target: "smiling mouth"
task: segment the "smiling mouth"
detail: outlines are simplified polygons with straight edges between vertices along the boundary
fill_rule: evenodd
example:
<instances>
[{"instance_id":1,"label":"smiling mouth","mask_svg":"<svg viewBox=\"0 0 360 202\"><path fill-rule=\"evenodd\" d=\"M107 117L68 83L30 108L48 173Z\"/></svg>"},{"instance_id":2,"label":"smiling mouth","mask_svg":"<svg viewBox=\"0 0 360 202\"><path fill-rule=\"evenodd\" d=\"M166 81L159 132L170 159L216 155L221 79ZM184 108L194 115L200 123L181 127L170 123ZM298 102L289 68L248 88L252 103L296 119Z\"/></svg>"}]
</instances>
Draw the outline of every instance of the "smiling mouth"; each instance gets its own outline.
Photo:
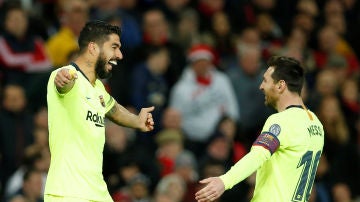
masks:
<instances>
[{"instance_id":1,"label":"smiling mouth","mask_svg":"<svg viewBox=\"0 0 360 202\"><path fill-rule=\"evenodd\" d=\"M117 65L117 61L115 60L109 60L111 61L107 62L113 66Z\"/></svg>"}]
</instances>

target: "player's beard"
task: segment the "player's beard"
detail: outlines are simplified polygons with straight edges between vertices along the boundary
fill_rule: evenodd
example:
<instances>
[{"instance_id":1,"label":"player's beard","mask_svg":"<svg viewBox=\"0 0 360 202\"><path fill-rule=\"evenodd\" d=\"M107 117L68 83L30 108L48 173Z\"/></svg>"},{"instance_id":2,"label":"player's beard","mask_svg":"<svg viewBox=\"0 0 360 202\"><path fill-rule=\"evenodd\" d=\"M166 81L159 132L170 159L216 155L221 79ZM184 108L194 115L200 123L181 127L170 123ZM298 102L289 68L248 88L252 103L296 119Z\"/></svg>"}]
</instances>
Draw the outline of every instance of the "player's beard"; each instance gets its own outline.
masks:
<instances>
[{"instance_id":1,"label":"player's beard","mask_svg":"<svg viewBox=\"0 0 360 202\"><path fill-rule=\"evenodd\" d=\"M111 71L107 71L106 68L106 64L108 63L102 53L101 52L97 59L95 66L95 71L97 75L98 78L103 79L110 78L112 74Z\"/></svg>"},{"instance_id":2,"label":"player's beard","mask_svg":"<svg viewBox=\"0 0 360 202\"><path fill-rule=\"evenodd\" d=\"M265 94L265 105L272 108L276 109L276 102L274 97L270 95Z\"/></svg>"}]
</instances>

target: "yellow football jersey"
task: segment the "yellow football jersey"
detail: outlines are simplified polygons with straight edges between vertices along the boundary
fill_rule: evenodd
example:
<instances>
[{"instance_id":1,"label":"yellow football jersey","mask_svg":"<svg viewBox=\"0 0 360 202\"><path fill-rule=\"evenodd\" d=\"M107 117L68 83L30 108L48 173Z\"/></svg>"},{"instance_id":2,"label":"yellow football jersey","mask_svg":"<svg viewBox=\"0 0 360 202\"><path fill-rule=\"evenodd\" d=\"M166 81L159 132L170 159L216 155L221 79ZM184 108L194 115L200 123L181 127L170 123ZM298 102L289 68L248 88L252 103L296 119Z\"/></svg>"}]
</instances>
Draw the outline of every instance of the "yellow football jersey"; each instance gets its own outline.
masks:
<instances>
[{"instance_id":1,"label":"yellow football jersey","mask_svg":"<svg viewBox=\"0 0 360 202\"><path fill-rule=\"evenodd\" d=\"M299 202L308 201L315 177L317 168L323 148L324 142L324 133L322 125L314 113L305 110L299 106L292 106L281 112L274 114L268 118L262 130L262 134L271 136L278 141L279 144L273 152L271 144L263 143L259 138L254 142L254 146L263 146L273 153L271 157L257 170L256 179L256 184L252 201L285 202Z\"/></svg>"},{"instance_id":2,"label":"yellow football jersey","mask_svg":"<svg viewBox=\"0 0 360 202\"><path fill-rule=\"evenodd\" d=\"M103 151L105 140L105 114L114 106L115 101L106 91L101 81L97 79L95 85L92 85L75 63L62 68L76 69L78 77L72 89L65 94L60 94L57 90L54 81L56 74L59 69L53 71L48 81L47 94L48 111L49 133L49 143L51 154L51 163L47 178L45 190L45 194L70 197L79 198L95 201L112 201L105 182L102 175Z\"/></svg>"}]
</instances>

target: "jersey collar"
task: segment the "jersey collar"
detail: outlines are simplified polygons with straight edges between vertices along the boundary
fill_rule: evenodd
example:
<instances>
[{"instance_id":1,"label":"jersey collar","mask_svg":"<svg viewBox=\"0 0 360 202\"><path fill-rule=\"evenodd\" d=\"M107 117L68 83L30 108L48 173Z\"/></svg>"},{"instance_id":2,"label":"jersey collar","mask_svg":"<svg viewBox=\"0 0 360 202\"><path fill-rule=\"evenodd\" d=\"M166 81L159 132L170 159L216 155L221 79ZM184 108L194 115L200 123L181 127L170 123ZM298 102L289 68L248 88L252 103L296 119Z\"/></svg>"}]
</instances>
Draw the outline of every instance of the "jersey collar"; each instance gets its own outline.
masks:
<instances>
[{"instance_id":1,"label":"jersey collar","mask_svg":"<svg viewBox=\"0 0 360 202\"><path fill-rule=\"evenodd\" d=\"M71 62L70 65L74 66L77 71L80 71L83 76L90 82L90 80L88 78L78 66L75 62Z\"/></svg>"}]
</instances>

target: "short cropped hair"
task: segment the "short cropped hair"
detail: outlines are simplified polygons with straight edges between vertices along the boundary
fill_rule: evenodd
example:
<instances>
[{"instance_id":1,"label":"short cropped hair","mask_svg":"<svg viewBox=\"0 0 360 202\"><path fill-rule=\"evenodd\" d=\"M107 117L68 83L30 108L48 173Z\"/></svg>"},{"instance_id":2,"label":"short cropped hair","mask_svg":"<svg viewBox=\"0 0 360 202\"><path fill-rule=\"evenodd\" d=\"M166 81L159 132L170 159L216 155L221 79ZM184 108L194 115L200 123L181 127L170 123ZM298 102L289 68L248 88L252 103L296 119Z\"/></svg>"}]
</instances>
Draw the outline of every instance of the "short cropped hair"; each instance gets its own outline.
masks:
<instances>
[{"instance_id":1,"label":"short cropped hair","mask_svg":"<svg viewBox=\"0 0 360 202\"><path fill-rule=\"evenodd\" d=\"M120 27L112 25L103 21L91 21L87 23L86 23L85 27L82 30L79 37L78 41L79 49L80 53L82 53L90 42L94 42L98 44L98 45L102 45L108 38L110 34L117 34L120 38L121 32L121 31Z\"/></svg>"},{"instance_id":2,"label":"short cropped hair","mask_svg":"<svg viewBox=\"0 0 360 202\"><path fill-rule=\"evenodd\" d=\"M272 56L268 61L268 66L270 67L274 67L274 71L271 75L275 83L281 80L285 81L289 90L289 91L298 93L300 96L302 90L305 79L305 72L299 61L291 57L279 56Z\"/></svg>"}]
</instances>

